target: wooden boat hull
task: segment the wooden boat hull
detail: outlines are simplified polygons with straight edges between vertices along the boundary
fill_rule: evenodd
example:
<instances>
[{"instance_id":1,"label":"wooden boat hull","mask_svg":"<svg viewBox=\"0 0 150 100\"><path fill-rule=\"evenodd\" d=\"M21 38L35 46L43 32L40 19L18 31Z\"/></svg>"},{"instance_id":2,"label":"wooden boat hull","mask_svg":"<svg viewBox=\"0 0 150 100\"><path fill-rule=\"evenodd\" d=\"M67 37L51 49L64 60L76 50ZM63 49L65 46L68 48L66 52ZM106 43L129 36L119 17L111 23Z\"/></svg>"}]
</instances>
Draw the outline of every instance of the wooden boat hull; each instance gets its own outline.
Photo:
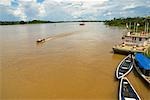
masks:
<instances>
[{"instance_id":1,"label":"wooden boat hull","mask_svg":"<svg viewBox=\"0 0 150 100\"><path fill-rule=\"evenodd\" d=\"M82 26L86 24L83 23L82 24L78 24Z\"/></svg>"},{"instance_id":2,"label":"wooden boat hull","mask_svg":"<svg viewBox=\"0 0 150 100\"><path fill-rule=\"evenodd\" d=\"M144 75L136 63L136 61L134 59L133 65L136 70L141 77L150 85L150 76L148 76Z\"/></svg>"},{"instance_id":3,"label":"wooden boat hull","mask_svg":"<svg viewBox=\"0 0 150 100\"><path fill-rule=\"evenodd\" d=\"M133 62L131 56L131 54L130 54L122 60L119 64L116 71L116 78L119 79L120 79L125 76L132 70L133 66Z\"/></svg>"},{"instance_id":4,"label":"wooden boat hull","mask_svg":"<svg viewBox=\"0 0 150 100\"><path fill-rule=\"evenodd\" d=\"M45 39L38 39L36 42L38 43L45 42Z\"/></svg>"},{"instance_id":5,"label":"wooden boat hull","mask_svg":"<svg viewBox=\"0 0 150 100\"><path fill-rule=\"evenodd\" d=\"M121 78L119 89L119 100L141 100L139 96L129 81L126 77L122 77L124 78Z\"/></svg>"},{"instance_id":6,"label":"wooden boat hull","mask_svg":"<svg viewBox=\"0 0 150 100\"><path fill-rule=\"evenodd\" d=\"M120 54L127 55L130 53L135 53L140 52L138 53L143 53L145 51L139 51L131 50L121 49L113 47L114 48L112 48L114 53Z\"/></svg>"}]
</instances>

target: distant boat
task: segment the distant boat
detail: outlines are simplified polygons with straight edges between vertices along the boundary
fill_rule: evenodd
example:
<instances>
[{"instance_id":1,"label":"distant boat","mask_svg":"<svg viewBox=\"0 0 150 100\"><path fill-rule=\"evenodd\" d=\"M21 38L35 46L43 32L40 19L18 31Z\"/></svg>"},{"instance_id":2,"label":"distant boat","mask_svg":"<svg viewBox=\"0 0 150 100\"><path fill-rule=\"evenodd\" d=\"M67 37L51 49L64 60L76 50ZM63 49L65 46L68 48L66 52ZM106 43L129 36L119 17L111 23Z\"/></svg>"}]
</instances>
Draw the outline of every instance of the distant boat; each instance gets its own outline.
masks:
<instances>
[{"instance_id":1,"label":"distant boat","mask_svg":"<svg viewBox=\"0 0 150 100\"><path fill-rule=\"evenodd\" d=\"M136 70L143 79L150 85L150 58L149 58L145 56L141 53L138 53L135 55L134 66Z\"/></svg>"},{"instance_id":2,"label":"distant boat","mask_svg":"<svg viewBox=\"0 0 150 100\"><path fill-rule=\"evenodd\" d=\"M131 54L130 54L122 60L119 64L116 71L116 78L119 79L120 79L125 76L131 71L133 67L133 63L131 55L132 56Z\"/></svg>"},{"instance_id":3,"label":"distant boat","mask_svg":"<svg viewBox=\"0 0 150 100\"><path fill-rule=\"evenodd\" d=\"M38 39L36 42L38 43L43 42L45 42L45 39Z\"/></svg>"},{"instance_id":4,"label":"distant boat","mask_svg":"<svg viewBox=\"0 0 150 100\"><path fill-rule=\"evenodd\" d=\"M139 96L129 81L126 77L122 77L124 78L121 78L119 90L119 100L141 100Z\"/></svg>"},{"instance_id":5,"label":"distant boat","mask_svg":"<svg viewBox=\"0 0 150 100\"><path fill-rule=\"evenodd\" d=\"M86 24L84 23L80 23L81 24L78 24L82 26Z\"/></svg>"}]
</instances>

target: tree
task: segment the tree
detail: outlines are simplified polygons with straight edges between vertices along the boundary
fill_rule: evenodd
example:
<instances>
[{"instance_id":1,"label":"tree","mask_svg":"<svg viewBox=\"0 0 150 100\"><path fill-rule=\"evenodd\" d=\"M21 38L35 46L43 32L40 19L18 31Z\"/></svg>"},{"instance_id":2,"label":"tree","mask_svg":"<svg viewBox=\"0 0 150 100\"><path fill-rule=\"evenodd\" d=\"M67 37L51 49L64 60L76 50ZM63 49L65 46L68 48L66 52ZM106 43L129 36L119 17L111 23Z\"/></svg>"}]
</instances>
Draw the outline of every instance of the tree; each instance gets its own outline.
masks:
<instances>
[{"instance_id":1,"label":"tree","mask_svg":"<svg viewBox=\"0 0 150 100\"><path fill-rule=\"evenodd\" d=\"M25 22L23 21L18 22L21 24L25 24Z\"/></svg>"}]
</instances>

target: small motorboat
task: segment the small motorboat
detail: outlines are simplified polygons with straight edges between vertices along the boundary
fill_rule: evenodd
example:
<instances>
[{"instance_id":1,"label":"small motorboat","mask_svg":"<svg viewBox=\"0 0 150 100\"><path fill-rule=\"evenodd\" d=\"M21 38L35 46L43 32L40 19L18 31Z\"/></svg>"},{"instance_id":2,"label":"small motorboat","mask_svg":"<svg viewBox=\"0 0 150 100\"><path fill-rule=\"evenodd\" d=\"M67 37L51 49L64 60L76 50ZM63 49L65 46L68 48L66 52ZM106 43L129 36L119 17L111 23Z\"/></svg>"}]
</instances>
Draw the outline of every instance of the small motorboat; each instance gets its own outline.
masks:
<instances>
[{"instance_id":1,"label":"small motorboat","mask_svg":"<svg viewBox=\"0 0 150 100\"><path fill-rule=\"evenodd\" d=\"M119 100L141 100L139 96L129 81L126 77L122 77L124 78L121 78L119 90Z\"/></svg>"},{"instance_id":2,"label":"small motorboat","mask_svg":"<svg viewBox=\"0 0 150 100\"><path fill-rule=\"evenodd\" d=\"M143 79L150 85L150 58L147 57L141 53L139 53L135 54L135 55L133 63L133 67L134 66L136 70Z\"/></svg>"},{"instance_id":3,"label":"small motorboat","mask_svg":"<svg viewBox=\"0 0 150 100\"><path fill-rule=\"evenodd\" d=\"M130 54L124 58L119 64L116 71L116 78L119 79L120 79L126 75L132 70L133 66L133 60L132 62L133 58L132 60L132 54Z\"/></svg>"},{"instance_id":4,"label":"small motorboat","mask_svg":"<svg viewBox=\"0 0 150 100\"><path fill-rule=\"evenodd\" d=\"M83 23L78 24L82 26L86 24Z\"/></svg>"},{"instance_id":5,"label":"small motorboat","mask_svg":"<svg viewBox=\"0 0 150 100\"><path fill-rule=\"evenodd\" d=\"M38 39L36 42L38 43L43 42L45 42L45 39Z\"/></svg>"}]
</instances>

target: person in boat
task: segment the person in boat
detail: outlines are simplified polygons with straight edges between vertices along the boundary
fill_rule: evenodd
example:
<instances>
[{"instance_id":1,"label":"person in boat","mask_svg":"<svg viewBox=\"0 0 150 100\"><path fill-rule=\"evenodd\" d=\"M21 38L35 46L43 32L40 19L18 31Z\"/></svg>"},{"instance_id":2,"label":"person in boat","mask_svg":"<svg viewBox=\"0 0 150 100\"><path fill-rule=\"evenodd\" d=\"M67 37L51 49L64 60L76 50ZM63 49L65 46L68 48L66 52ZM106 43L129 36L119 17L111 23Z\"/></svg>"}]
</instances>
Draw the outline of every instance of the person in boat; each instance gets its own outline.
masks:
<instances>
[{"instance_id":1,"label":"person in boat","mask_svg":"<svg viewBox=\"0 0 150 100\"><path fill-rule=\"evenodd\" d=\"M149 62L150 60L150 47L148 48L147 49L144 53L144 54L148 59L149 57ZM144 73L148 76L150 76L150 70L145 70L147 71L143 70L143 74Z\"/></svg>"},{"instance_id":2,"label":"person in boat","mask_svg":"<svg viewBox=\"0 0 150 100\"><path fill-rule=\"evenodd\" d=\"M45 42L45 39L38 39L37 42Z\"/></svg>"},{"instance_id":3,"label":"person in boat","mask_svg":"<svg viewBox=\"0 0 150 100\"><path fill-rule=\"evenodd\" d=\"M124 47L125 47L125 42L123 42L121 46Z\"/></svg>"},{"instance_id":4,"label":"person in boat","mask_svg":"<svg viewBox=\"0 0 150 100\"><path fill-rule=\"evenodd\" d=\"M129 51L129 53L131 56L131 62L133 62L133 58L134 54L133 52Z\"/></svg>"},{"instance_id":5,"label":"person in boat","mask_svg":"<svg viewBox=\"0 0 150 100\"><path fill-rule=\"evenodd\" d=\"M149 59L150 57L150 47L148 48L147 49L144 53L144 55L148 57Z\"/></svg>"}]
</instances>

